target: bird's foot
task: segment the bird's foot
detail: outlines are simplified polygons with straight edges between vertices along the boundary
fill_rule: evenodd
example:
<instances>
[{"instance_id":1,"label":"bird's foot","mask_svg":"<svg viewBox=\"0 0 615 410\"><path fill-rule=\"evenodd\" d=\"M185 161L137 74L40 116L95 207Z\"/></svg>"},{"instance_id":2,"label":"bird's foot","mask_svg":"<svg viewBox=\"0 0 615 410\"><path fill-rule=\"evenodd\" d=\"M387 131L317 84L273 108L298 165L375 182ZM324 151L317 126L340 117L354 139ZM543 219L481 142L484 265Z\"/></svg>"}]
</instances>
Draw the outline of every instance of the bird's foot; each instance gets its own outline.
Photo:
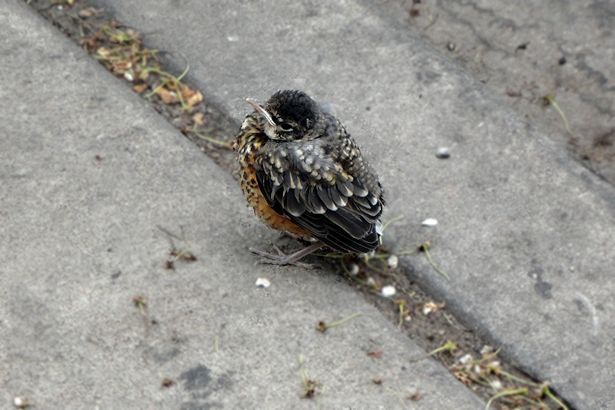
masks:
<instances>
[{"instance_id":1,"label":"bird's foot","mask_svg":"<svg viewBox=\"0 0 615 410\"><path fill-rule=\"evenodd\" d=\"M267 264L282 265L282 266L287 265L296 266L306 268L314 268L310 264L299 262L299 260L322 247L322 244L317 243L309 246L296 252L290 254L286 254L275 245L273 247L277 253L275 254L253 248L249 248L250 252L251 252L262 257L259 263Z\"/></svg>"}]
</instances>

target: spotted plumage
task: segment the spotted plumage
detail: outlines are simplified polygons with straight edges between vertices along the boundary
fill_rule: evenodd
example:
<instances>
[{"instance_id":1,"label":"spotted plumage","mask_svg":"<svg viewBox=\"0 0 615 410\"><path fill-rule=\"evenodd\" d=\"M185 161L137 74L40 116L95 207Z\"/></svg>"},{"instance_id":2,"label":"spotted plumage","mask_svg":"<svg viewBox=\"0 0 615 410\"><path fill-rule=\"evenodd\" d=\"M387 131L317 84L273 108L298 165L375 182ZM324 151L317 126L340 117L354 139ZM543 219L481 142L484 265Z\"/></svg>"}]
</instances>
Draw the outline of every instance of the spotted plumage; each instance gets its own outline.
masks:
<instances>
[{"instance_id":1,"label":"spotted plumage","mask_svg":"<svg viewBox=\"0 0 615 410\"><path fill-rule=\"evenodd\" d=\"M384 203L381 186L376 175L364 159L359 148L340 122L330 114L321 109L319 105L303 92L286 90L275 93L263 107L249 100L255 110L246 117L234 145L240 165L240 183L245 196L257 215L273 228L288 232L300 238L320 241L331 248L344 253L366 253L376 249L380 240L380 219Z\"/></svg>"}]
</instances>

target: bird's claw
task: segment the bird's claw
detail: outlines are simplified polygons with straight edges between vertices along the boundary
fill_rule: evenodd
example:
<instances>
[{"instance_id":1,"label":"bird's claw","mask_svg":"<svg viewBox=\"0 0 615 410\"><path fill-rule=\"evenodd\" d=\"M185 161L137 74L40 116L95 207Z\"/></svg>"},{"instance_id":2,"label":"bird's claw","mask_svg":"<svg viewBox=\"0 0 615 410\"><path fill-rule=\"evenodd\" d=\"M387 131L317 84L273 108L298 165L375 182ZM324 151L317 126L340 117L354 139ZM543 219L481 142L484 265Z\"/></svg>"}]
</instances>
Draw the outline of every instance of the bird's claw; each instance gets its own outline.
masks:
<instances>
[{"instance_id":1,"label":"bird's claw","mask_svg":"<svg viewBox=\"0 0 615 410\"><path fill-rule=\"evenodd\" d=\"M300 262L294 258L294 254L287 255L278 247L274 245L273 247L277 254L270 253L265 251L250 247L249 251L257 255L263 257L256 263L263 264L267 264L283 266L295 266L310 269L314 267L309 264Z\"/></svg>"}]
</instances>

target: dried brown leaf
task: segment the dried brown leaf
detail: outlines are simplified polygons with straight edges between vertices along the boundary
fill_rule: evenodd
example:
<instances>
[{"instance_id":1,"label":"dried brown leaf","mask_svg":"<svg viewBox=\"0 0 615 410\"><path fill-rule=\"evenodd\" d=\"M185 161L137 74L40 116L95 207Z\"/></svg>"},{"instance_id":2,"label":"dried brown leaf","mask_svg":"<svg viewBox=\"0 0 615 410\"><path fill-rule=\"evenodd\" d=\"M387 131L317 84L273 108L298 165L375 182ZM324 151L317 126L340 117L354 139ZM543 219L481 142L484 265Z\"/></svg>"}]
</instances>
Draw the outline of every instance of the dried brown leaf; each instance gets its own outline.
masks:
<instances>
[{"instance_id":1,"label":"dried brown leaf","mask_svg":"<svg viewBox=\"0 0 615 410\"><path fill-rule=\"evenodd\" d=\"M202 101L203 101L203 96L200 91L196 91L191 97L187 99L186 104L190 107L194 107L194 106Z\"/></svg>"},{"instance_id":2,"label":"dried brown leaf","mask_svg":"<svg viewBox=\"0 0 615 410\"><path fill-rule=\"evenodd\" d=\"M194 90L188 86L183 84L179 84L179 88L183 99L187 100L196 94L197 92L198 91Z\"/></svg>"},{"instance_id":3,"label":"dried brown leaf","mask_svg":"<svg viewBox=\"0 0 615 410\"><path fill-rule=\"evenodd\" d=\"M141 83L133 86L133 91L134 91L140 94L144 92L147 88L148 87L146 83Z\"/></svg>"},{"instance_id":4,"label":"dried brown leaf","mask_svg":"<svg viewBox=\"0 0 615 410\"><path fill-rule=\"evenodd\" d=\"M119 74L123 74L129 70L132 66L132 62L130 60L124 59L126 60L120 60L113 63L111 68L113 72Z\"/></svg>"},{"instance_id":5,"label":"dried brown leaf","mask_svg":"<svg viewBox=\"0 0 615 410\"><path fill-rule=\"evenodd\" d=\"M204 125L205 121L205 117L203 113L199 112L196 112L192 117L192 119L195 124L199 126Z\"/></svg>"},{"instance_id":6,"label":"dried brown leaf","mask_svg":"<svg viewBox=\"0 0 615 410\"><path fill-rule=\"evenodd\" d=\"M160 87L156 88L155 92L161 99L165 104L172 104L178 102L178 99L176 93L172 91L170 91L164 87Z\"/></svg>"},{"instance_id":7,"label":"dried brown leaf","mask_svg":"<svg viewBox=\"0 0 615 410\"><path fill-rule=\"evenodd\" d=\"M79 11L78 15L81 17L86 18L90 17L96 14L97 12L98 11L94 8L92 7L88 7Z\"/></svg>"},{"instance_id":8,"label":"dried brown leaf","mask_svg":"<svg viewBox=\"0 0 615 410\"><path fill-rule=\"evenodd\" d=\"M97 49L96 54L106 60L110 58L111 52L108 48L104 47L101 47Z\"/></svg>"}]
</instances>

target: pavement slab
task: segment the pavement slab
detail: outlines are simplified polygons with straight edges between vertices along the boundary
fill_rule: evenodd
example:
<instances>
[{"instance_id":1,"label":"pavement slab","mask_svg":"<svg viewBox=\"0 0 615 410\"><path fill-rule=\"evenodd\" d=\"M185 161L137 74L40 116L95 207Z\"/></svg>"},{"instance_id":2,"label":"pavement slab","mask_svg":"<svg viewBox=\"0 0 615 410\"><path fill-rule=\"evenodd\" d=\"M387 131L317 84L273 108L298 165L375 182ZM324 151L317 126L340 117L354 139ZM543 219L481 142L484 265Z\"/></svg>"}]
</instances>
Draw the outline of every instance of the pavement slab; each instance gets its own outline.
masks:
<instances>
[{"instance_id":1,"label":"pavement slab","mask_svg":"<svg viewBox=\"0 0 615 410\"><path fill-rule=\"evenodd\" d=\"M11 0L0 11L0 73L0 119L3 137L0 141L0 256L0 407L8 408L14 397L25 397L39 409L114 408L146 409L159 408L371 408L482 409L484 403L432 359L423 359L425 354L340 277L326 271L253 265L255 258L245 250L249 244L270 244L277 235L254 220L233 180L141 100L22 2ZM314 329L317 321L338 319L356 313L362 315L322 334ZM192 252L196 261L176 261L174 270L164 269L172 248ZM302 373L320 384L314 399L303 399ZM255 279L266 276L271 282L270 288L256 288ZM384 352L379 360L366 355L374 347ZM418 391L422 398L415 402L406 398Z\"/></svg>"},{"instance_id":2,"label":"pavement slab","mask_svg":"<svg viewBox=\"0 0 615 410\"><path fill-rule=\"evenodd\" d=\"M461 65L496 92L503 96L522 114L554 131L546 134L562 143L562 147L572 149L587 166L615 185L615 63L615 33L612 28L615 21L615 1L587 0L568 2L553 0L519 3L502 0L436 0L417 3L412 0L389 0L386 6L410 29L414 30ZM557 110L544 104L544 96L552 96L566 117L565 122Z\"/></svg>"},{"instance_id":3,"label":"pavement slab","mask_svg":"<svg viewBox=\"0 0 615 410\"><path fill-rule=\"evenodd\" d=\"M615 310L613 277L615 254L615 190L576 162L533 124L523 119L502 99L414 33L384 3L360 0L339 2L309 1L161 1L154 4L146 1L95 0L97 4L108 8L119 20L147 34L150 45L173 53L178 73L188 60L191 67L190 80L205 91L205 97L239 120L246 113L245 96L264 99L279 88L301 88L329 105L364 148L382 177L389 203L386 218L405 216L405 220L390 227L385 238L388 245L401 251L430 240L432 257L452 278L446 281L421 257L403 258L403 263L433 295L445 299L458 315L504 351L510 359L540 380L549 380L561 395L577 408L600 409L615 408L611 382L615 377L612 367L603 364L615 362ZM419 222L430 216L441 221L435 229L422 228ZM446 160L435 158L436 149L447 146L452 156Z\"/></svg>"}]
</instances>

